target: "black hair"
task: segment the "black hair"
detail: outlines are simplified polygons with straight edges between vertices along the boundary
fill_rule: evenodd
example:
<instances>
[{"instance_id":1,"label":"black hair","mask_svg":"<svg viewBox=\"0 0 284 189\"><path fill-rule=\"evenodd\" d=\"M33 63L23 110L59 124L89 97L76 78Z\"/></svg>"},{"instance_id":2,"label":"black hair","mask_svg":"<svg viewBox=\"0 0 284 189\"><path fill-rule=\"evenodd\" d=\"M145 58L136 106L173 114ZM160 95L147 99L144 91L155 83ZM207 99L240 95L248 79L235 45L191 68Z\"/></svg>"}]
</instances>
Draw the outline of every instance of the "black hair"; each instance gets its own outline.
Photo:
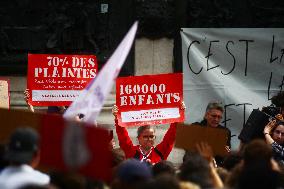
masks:
<instances>
[{"instance_id":1,"label":"black hair","mask_svg":"<svg viewBox=\"0 0 284 189\"><path fill-rule=\"evenodd\" d=\"M155 164L152 168L153 175L156 177L157 176L167 174L174 176L175 174L175 168L172 162L166 160L162 160L164 161L161 161Z\"/></svg>"},{"instance_id":2,"label":"black hair","mask_svg":"<svg viewBox=\"0 0 284 189\"><path fill-rule=\"evenodd\" d=\"M277 107L284 107L284 91L279 92L277 95L276 95L272 97L271 102Z\"/></svg>"},{"instance_id":3,"label":"black hair","mask_svg":"<svg viewBox=\"0 0 284 189\"><path fill-rule=\"evenodd\" d=\"M212 188L213 186L210 173L210 167L208 161L205 159L199 154L195 152L189 151L187 151L184 156L183 158L183 162L180 168L180 172L178 176L181 181L187 181L192 182L197 184L202 188Z\"/></svg>"}]
</instances>

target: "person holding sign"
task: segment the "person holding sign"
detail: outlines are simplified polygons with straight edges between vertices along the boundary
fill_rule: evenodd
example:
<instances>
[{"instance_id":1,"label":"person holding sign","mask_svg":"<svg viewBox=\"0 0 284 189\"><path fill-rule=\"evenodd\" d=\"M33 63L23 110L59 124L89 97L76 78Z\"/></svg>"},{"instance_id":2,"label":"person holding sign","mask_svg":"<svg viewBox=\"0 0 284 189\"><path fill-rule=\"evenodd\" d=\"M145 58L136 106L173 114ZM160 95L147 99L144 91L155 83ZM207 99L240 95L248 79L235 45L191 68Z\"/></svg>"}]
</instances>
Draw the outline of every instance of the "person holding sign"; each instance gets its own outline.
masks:
<instances>
[{"instance_id":1,"label":"person holding sign","mask_svg":"<svg viewBox=\"0 0 284 189\"><path fill-rule=\"evenodd\" d=\"M171 123L169 128L164 137L161 143L154 147L156 137L155 133L155 129L149 125L140 126L137 130L138 145L134 145L131 140L129 136L126 128L118 125L117 113L118 115L118 107L114 104L112 111L115 118L115 125L118 138L120 146L125 153L126 158L134 158L138 159L142 162L146 162L152 165L161 161L166 160L172 149L174 145L176 133L176 127L177 123ZM180 109L184 111L186 107L182 101Z\"/></svg>"},{"instance_id":2,"label":"person holding sign","mask_svg":"<svg viewBox=\"0 0 284 189\"><path fill-rule=\"evenodd\" d=\"M231 143L231 132L228 128L224 127L221 125L220 124L221 121L223 116L224 108L222 104L218 102L216 102L212 101L214 102L209 102L206 108L206 113L205 111L204 119L200 122L196 122L192 124L197 124L202 126L206 126L215 128L219 128L224 129L228 132L227 137L227 145L226 147L227 151L230 151Z\"/></svg>"},{"instance_id":3,"label":"person holding sign","mask_svg":"<svg viewBox=\"0 0 284 189\"><path fill-rule=\"evenodd\" d=\"M207 127L218 128L226 130L227 134L227 146L225 146L226 150L229 154L230 150L231 144L231 131L227 128L220 125L220 121L221 122L224 110L224 108L222 104L218 102L212 101L213 102L209 102L206 108L206 113L205 111L204 119L200 122L196 122L192 124L194 125L198 125ZM217 165L221 165L223 161L223 157L217 156L215 158Z\"/></svg>"},{"instance_id":4,"label":"person holding sign","mask_svg":"<svg viewBox=\"0 0 284 189\"><path fill-rule=\"evenodd\" d=\"M69 107L65 106L48 106L47 113L52 113L63 114L66 110ZM28 89L27 88L24 92L24 98L29 110L29 111L34 112L35 112L33 105L30 104L29 100L31 96L30 94L30 90Z\"/></svg>"}]
</instances>

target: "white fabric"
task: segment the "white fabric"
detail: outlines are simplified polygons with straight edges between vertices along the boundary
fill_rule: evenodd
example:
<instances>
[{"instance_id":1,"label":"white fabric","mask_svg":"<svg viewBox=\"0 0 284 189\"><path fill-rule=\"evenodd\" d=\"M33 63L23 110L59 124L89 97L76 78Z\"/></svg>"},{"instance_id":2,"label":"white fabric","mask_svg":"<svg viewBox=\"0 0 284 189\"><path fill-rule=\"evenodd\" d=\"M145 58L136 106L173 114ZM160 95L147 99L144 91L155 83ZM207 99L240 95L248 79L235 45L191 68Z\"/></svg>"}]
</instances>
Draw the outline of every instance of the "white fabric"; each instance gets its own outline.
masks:
<instances>
[{"instance_id":1,"label":"white fabric","mask_svg":"<svg viewBox=\"0 0 284 189\"><path fill-rule=\"evenodd\" d=\"M138 22L135 22L127 34L119 45L115 51L98 74L88 85L80 94L80 95L71 105L64 114L64 118L69 119L74 119L74 117L80 113L85 115L83 121L93 125L98 116L103 106L104 101L111 90L113 84L119 73L121 68L125 61L133 43L135 36L137 30Z\"/></svg>"},{"instance_id":2,"label":"white fabric","mask_svg":"<svg viewBox=\"0 0 284 189\"><path fill-rule=\"evenodd\" d=\"M184 78L183 82L184 88L184 99L188 109L186 113L186 122L190 123L202 120L208 102L214 100L220 101L227 105L234 104L227 108L226 119L232 119L226 123L232 134L238 136L245 120L246 120L253 109L269 105L271 97L280 91L280 87L284 76L284 55L282 58L284 46L284 28L185 28L181 31L182 43L183 65ZM239 142L237 137L233 137L233 147L236 148ZM244 105L236 106L243 103L251 103L246 106L245 117L244 114ZM272 73L272 79L269 91L269 80ZM251 40L246 46L246 42L241 40ZM207 60L208 54L211 54ZM194 74L201 71L199 74ZM216 66L218 67L211 69Z\"/></svg>"},{"instance_id":3,"label":"white fabric","mask_svg":"<svg viewBox=\"0 0 284 189\"><path fill-rule=\"evenodd\" d=\"M51 178L47 175L38 171L27 165L21 165L19 166L9 166L2 170L0 174L0 188L3 189L16 189L23 186L27 185L32 184L43 186L49 184Z\"/></svg>"},{"instance_id":4,"label":"white fabric","mask_svg":"<svg viewBox=\"0 0 284 189\"><path fill-rule=\"evenodd\" d=\"M180 116L179 112L179 108L159 108L161 109L157 109L143 110L135 111L121 112L122 123L123 122L127 123L130 122L134 122L138 120L141 121L146 121L159 120L163 118L171 119L172 118L179 118Z\"/></svg>"}]
</instances>

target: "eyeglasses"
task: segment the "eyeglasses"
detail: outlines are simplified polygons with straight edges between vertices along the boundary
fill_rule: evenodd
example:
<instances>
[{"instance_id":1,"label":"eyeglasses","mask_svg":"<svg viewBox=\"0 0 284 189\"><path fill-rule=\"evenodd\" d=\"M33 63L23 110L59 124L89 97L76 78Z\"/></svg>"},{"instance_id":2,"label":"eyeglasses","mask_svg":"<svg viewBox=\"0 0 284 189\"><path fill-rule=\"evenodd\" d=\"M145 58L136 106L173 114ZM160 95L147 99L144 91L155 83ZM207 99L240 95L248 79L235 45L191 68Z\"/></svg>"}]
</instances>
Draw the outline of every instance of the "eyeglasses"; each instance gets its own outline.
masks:
<instances>
[{"instance_id":1,"label":"eyeglasses","mask_svg":"<svg viewBox=\"0 0 284 189\"><path fill-rule=\"evenodd\" d=\"M215 118L222 119L222 116L213 114L210 114L211 117Z\"/></svg>"},{"instance_id":2,"label":"eyeglasses","mask_svg":"<svg viewBox=\"0 0 284 189\"><path fill-rule=\"evenodd\" d=\"M154 135L145 135L141 137L145 140L153 140L157 137Z\"/></svg>"}]
</instances>

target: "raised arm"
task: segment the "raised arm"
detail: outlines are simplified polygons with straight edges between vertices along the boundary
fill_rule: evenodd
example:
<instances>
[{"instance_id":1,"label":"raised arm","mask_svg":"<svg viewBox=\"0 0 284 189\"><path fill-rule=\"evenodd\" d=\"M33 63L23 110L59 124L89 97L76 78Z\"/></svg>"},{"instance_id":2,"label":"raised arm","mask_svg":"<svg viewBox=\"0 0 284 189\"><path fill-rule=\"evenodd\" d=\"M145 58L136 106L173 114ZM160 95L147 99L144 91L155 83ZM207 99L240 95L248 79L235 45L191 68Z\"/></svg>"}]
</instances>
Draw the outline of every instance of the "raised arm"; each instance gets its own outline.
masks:
<instances>
[{"instance_id":1,"label":"raised arm","mask_svg":"<svg viewBox=\"0 0 284 189\"><path fill-rule=\"evenodd\" d=\"M119 145L124 152L126 156L126 158L134 157L136 150L130 138L126 128L121 126L119 126L117 117L118 109L116 105L114 105L112 111L113 114L115 118L115 124L116 132L118 137Z\"/></svg>"},{"instance_id":2,"label":"raised arm","mask_svg":"<svg viewBox=\"0 0 284 189\"><path fill-rule=\"evenodd\" d=\"M199 154L209 162L211 178L212 178L213 184L215 188L223 188L224 186L224 185L220 177L217 172L215 164L216 164L213 156L213 152L211 147L208 143L202 142L196 144L196 148Z\"/></svg>"},{"instance_id":3,"label":"raised arm","mask_svg":"<svg viewBox=\"0 0 284 189\"><path fill-rule=\"evenodd\" d=\"M164 159L168 159L167 158L173 148L175 142L176 136L176 131L177 123L171 123L169 128L164 137L161 143L156 146L156 149L162 153ZM186 108L184 102L181 102L181 106L180 107L181 111L185 111Z\"/></svg>"},{"instance_id":4,"label":"raised arm","mask_svg":"<svg viewBox=\"0 0 284 189\"><path fill-rule=\"evenodd\" d=\"M274 141L271 136L271 134L270 136L271 132L275 126L276 122L276 120L273 120L269 122L265 127L263 131L265 138L267 143L271 145Z\"/></svg>"},{"instance_id":5,"label":"raised arm","mask_svg":"<svg viewBox=\"0 0 284 189\"><path fill-rule=\"evenodd\" d=\"M24 92L24 98L29 110L32 112L34 112L34 107L28 102L30 101L28 101L30 97L30 93L29 89L26 89Z\"/></svg>"},{"instance_id":6,"label":"raised arm","mask_svg":"<svg viewBox=\"0 0 284 189\"><path fill-rule=\"evenodd\" d=\"M163 138L162 142L156 146L156 148L162 155L165 160L166 160L168 156L173 148L176 136L176 129L177 123L171 123L171 124L168 130Z\"/></svg>"}]
</instances>

